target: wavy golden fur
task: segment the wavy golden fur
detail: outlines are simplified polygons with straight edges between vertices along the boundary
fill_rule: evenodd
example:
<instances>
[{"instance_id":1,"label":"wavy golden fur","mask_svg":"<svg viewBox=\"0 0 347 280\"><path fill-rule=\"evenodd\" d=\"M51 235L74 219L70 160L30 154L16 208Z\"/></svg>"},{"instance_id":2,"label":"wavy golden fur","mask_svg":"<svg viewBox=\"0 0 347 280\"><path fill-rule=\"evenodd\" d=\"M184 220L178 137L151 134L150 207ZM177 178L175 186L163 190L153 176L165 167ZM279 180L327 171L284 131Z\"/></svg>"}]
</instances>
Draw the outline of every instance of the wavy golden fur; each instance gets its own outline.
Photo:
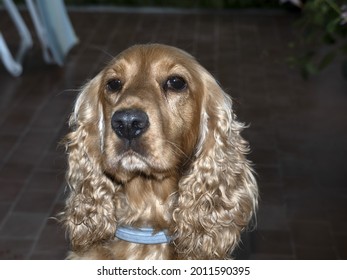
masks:
<instances>
[{"instance_id":1,"label":"wavy golden fur","mask_svg":"<svg viewBox=\"0 0 347 280\"><path fill-rule=\"evenodd\" d=\"M69 165L67 176L70 191L62 219L70 237L72 250L67 258L75 259L228 259L240 240L240 234L247 226L256 210L258 193L257 186L250 163L245 156L249 150L248 143L239 135L245 126L236 120L231 100L223 91L212 76L187 53L177 48L156 44L133 46L117 56L94 78L85 85L78 96L69 123L72 131L65 138ZM151 227L155 229L168 231L173 240L167 244L143 245L117 239L114 234L118 225L137 227ZM114 119L117 112L140 111L145 120L143 125L136 123L135 135L125 137Z\"/></svg>"}]
</instances>

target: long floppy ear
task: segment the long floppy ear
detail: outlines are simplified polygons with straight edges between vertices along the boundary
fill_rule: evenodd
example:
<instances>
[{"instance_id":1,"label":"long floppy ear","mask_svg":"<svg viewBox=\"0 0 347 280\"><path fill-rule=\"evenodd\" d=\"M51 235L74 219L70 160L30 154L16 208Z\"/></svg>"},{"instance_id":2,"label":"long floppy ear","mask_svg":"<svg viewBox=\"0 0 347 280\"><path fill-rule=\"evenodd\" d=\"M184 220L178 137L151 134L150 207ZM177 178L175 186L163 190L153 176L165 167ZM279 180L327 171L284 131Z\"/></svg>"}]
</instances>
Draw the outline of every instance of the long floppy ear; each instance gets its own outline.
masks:
<instances>
[{"instance_id":1,"label":"long floppy ear","mask_svg":"<svg viewBox=\"0 0 347 280\"><path fill-rule=\"evenodd\" d=\"M240 239L240 234L247 226L257 207L258 190L250 163L245 156L249 150L248 143L241 137L240 133L245 126L236 120L236 116L232 111L232 104L231 100L218 85L214 79L203 67L200 71L204 84L204 98L201 119L200 138L193 161L186 175L182 177L179 183L179 191L178 206L173 216L176 223L175 244L180 257L186 259L218 259L231 258L230 254Z\"/></svg>"},{"instance_id":2,"label":"long floppy ear","mask_svg":"<svg viewBox=\"0 0 347 280\"><path fill-rule=\"evenodd\" d=\"M70 118L69 124L72 130L64 140L68 155L68 170L66 176L70 190L62 220L67 229L71 242L73 250L87 249L90 245L109 239L114 234L116 223L115 219L113 197L115 193L115 186L103 173L100 165L103 142L104 119L100 101L98 97L98 92L101 78L100 74L87 83L80 93L76 101L73 112Z\"/></svg>"}]
</instances>

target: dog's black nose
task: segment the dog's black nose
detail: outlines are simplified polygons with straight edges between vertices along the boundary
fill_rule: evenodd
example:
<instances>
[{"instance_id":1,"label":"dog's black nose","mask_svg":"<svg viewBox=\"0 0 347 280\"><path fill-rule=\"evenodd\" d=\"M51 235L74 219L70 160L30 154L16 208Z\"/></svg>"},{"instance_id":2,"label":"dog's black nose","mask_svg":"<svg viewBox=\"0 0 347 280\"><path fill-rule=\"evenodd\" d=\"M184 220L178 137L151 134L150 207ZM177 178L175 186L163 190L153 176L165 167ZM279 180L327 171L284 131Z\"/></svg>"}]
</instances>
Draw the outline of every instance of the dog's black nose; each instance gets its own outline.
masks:
<instances>
[{"instance_id":1,"label":"dog's black nose","mask_svg":"<svg viewBox=\"0 0 347 280\"><path fill-rule=\"evenodd\" d=\"M144 112L140 110L136 109L126 109L124 110L116 111L113 115L111 121L111 125L117 136L122 139L126 139L131 140L142 135L146 131L149 126L149 122L148 115Z\"/></svg>"}]
</instances>

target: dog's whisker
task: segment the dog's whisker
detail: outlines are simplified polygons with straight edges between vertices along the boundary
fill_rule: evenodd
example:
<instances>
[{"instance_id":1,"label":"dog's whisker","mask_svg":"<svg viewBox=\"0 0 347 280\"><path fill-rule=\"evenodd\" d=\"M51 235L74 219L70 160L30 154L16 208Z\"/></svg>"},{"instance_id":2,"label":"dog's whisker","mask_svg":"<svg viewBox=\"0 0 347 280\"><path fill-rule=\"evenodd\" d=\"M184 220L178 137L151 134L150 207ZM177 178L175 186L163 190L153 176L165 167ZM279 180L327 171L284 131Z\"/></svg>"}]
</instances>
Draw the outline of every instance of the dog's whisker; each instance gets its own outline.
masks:
<instances>
[{"instance_id":1,"label":"dog's whisker","mask_svg":"<svg viewBox=\"0 0 347 280\"><path fill-rule=\"evenodd\" d=\"M189 158L189 154L188 156L177 144L173 142L168 140L164 140L165 142L169 144L172 149L172 150L175 154L181 156L182 154L185 158Z\"/></svg>"},{"instance_id":2,"label":"dog's whisker","mask_svg":"<svg viewBox=\"0 0 347 280\"><path fill-rule=\"evenodd\" d=\"M67 89L60 91L55 95L57 96L64 95L62 94L67 94L71 92L75 92L79 93L80 91L80 89Z\"/></svg>"},{"instance_id":3,"label":"dog's whisker","mask_svg":"<svg viewBox=\"0 0 347 280\"><path fill-rule=\"evenodd\" d=\"M92 50L96 50L103 53L109 57L109 58L113 59L115 56L110 53L100 46L96 45L91 45L88 47Z\"/></svg>"}]
</instances>

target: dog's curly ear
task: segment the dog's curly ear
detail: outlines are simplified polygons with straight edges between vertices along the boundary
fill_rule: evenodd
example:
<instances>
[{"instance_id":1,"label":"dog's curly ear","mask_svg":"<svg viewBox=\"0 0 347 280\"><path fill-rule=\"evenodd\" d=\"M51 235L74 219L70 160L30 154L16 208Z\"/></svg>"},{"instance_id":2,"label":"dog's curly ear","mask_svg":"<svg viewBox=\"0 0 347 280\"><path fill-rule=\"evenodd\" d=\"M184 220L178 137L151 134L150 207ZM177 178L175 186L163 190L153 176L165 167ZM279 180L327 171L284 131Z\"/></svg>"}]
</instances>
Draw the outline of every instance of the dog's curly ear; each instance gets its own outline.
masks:
<instances>
[{"instance_id":1,"label":"dog's curly ear","mask_svg":"<svg viewBox=\"0 0 347 280\"><path fill-rule=\"evenodd\" d=\"M64 142L68 155L68 170L66 176L70 191L65 210L62 216L62 221L66 227L70 238L73 250L78 250L108 239L114 234L116 223L115 219L113 197L115 193L115 185L104 175L100 164L102 152L104 118L98 94L101 77L101 73L85 85L81 91L76 101L73 112L70 118L69 124L72 131L65 137Z\"/></svg>"},{"instance_id":2,"label":"dog's curly ear","mask_svg":"<svg viewBox=\"0 0 347 280\"><path fill-rule=\"evenodd\" d=\"M175 235L175 243L179 254L185 259L214 259L229 258L232 251L239 241L241 232L246 228L256 210L258 194L257 186L250 163L245 157L249 150L248 143L241 137L240 133L245 126L236 120L236 116L233 112L231 99L226 95L211 75L201 67L200 71L204 85L204 99L202 109L200 129L200 140L196 148L195 157L186 175L182 177L179 183L178 206L173 215L176 224Z\"/></svg>"}]
</instances>

